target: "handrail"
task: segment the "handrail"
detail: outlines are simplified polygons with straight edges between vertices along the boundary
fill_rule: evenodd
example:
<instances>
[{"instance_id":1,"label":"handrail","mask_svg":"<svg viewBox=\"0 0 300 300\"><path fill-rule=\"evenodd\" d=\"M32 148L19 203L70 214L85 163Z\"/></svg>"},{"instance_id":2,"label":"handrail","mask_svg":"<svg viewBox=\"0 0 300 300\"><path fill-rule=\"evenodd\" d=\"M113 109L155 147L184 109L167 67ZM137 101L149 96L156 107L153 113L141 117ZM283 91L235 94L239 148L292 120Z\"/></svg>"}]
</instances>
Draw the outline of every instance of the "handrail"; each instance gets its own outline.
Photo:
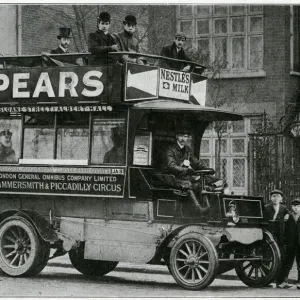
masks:
<instances>
[{"instance_id":1,"label":"handrail","mask_svg":"<svg viewBox=\"0 0 300 300\"><path fill-rule=\"evenodd\" d=\"M0 64L2 64L9 61L14 62L18 61L21 62L24 58L24 60L29 59L35 60L36 59L42 59L44 56L59 60L59 58L65 58L69 57L80 58L86 58L96 56L89 52L77 53L52 54L47 52L43 52L38 55L10 55L0 56ZM185 63L190 65L194 68L198 68L204 71L206 67L198 63L191 61L176 59L162 56L143 53L123 52L109 52L108 54L111 58L116 60L116 61L121 59L123 55L129 55L132 57L146 57L159 60L163 60L177 62Z\"/></svg>"}]
</instances>

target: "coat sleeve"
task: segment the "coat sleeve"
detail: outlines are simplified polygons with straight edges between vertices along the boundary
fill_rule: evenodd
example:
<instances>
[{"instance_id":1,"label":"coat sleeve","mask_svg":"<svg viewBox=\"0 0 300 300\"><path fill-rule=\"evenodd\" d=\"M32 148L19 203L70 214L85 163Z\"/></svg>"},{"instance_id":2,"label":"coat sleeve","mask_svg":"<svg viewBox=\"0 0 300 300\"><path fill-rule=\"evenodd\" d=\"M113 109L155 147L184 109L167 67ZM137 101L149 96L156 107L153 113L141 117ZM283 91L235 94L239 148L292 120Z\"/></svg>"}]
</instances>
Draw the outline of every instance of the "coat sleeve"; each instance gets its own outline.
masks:
<instances>
[{"instance_id":1,"label":"coat sleeve","mask_svg":"<svg viewBox=\"0 0 300 300\"><path fill-rule=\"evenodd\" d=\"M176 176L186 176L187 174L187 168L185 167L179 166L177 165L174 152L172 148L168 148L166 153L167 167L167 171L171 173Z\"/></svg>"},{"instance_id":2,"label":"coat sleeve","mask_svg":"<svg viewBox=\"0 0 300 300\"><path fill-rule=\"evenodd\" d=\"M160 56L166 57L170 57L170 54L167 47L163 47L161 51ZM169 66L169 65L167 60L161 60L163 59L159 60L159 66L164 68L168 68Z\"/></svg>"},{"instance_id":3,"label":"coat sleeve","mask_svg":"<svg viewBox=\"0 0 300 300\"><path fill-rule=\"evenodd\" d=\"M118 46L119 50L119 51L123 52L121 51L125 51L124 46L120 37L118 33L114 33L112 34L111 35L111 36L115 44Z\"/></svg>"},{"instance_id":4,"label":"coat sleeve","mask_svg":"<svg viewBox=\"0 0 300 300\"><path fill-rule=\"evenodd\" d=\"M98 39L96 35L94 33L90 33L88 39L88 48L90 52L94 55L101 55L106 54L112 50L111 46L105 46L101 44L101 39ZM113 39L113 44L115 44L115 42Z\"/></svg>"},{"instance_id":5,"label":"coat sleeve","mask_svg":"<svg viewBox=\"0 0 300 300\"><path fill-rule=\"evenodd\" d=\"M194 170L197 170L206 169L206 166L201 163L191 152L190 154L190 158L189 158L191 165Z\"/></svg>"}]
</instances>

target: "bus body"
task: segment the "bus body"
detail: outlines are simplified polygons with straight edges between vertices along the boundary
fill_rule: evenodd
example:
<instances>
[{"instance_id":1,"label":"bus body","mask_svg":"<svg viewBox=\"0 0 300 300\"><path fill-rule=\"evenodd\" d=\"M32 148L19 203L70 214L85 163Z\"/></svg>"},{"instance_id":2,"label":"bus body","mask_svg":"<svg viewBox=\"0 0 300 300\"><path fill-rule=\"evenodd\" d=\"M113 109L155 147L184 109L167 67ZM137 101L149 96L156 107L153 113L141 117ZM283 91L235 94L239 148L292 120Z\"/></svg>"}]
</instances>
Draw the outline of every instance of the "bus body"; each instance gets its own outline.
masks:
<instances>
[{"instance_id":1,"label":"bus body","mask_svg":"<svg viewBox=\"0 0 300 300\"><path fill-rule=\"evenodd\" d=\"M202 74L203 68L198 72L187 73L163 68L155 65L115 64L104 66L75 66L63 63L55 65L60 56L54 56L55 60L49 56L46 67L40 57L1 57L0 62L4 65L0 72L0 194L0 267L5 274L12 276L36 275L46 266L51 248L56 248L55 256L68 253L73 266L83 274L101 276L113 270L119 262L166 264L176 281L184 288L195 290L206 288L218 274L235 268L240 279L249 286L261 287L269 284L276 274L280 260L280 252L272 236L265 228L262 197L224 194L224 190L205 190L205 171L202 175L203 181L202 198L209 197L210 209L206 215L194 215L188 208L187 194L174 185L174 176L162 172L165 147L174 141L174 128L184 120L192 125L192 137L190 145L195 155L199 154L202 135L209 124L214 121L240 120L243 116L211 108L205 106L205 78Z\"/></svg>"}]
</instances>

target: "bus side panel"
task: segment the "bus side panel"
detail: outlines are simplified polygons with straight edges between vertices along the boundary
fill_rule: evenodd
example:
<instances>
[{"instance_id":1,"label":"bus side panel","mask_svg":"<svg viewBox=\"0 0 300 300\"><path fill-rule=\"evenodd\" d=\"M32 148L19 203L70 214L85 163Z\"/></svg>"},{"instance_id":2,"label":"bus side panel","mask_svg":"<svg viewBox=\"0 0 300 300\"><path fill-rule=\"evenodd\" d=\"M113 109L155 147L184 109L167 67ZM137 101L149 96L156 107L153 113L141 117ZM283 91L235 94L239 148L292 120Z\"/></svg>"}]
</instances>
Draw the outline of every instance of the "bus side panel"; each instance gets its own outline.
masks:
<instances>
[{"instance_id":1,"label":"bus side panel","mask_svg":"<svg viewBox=\"0 0 300 300\"><path fill-rule=\"evenodd\" d=\"M16 210L20 209L20 201L19 197L17 197L13 195L9 195L1 194L0 197L0 213L1 213L7 210L12 210L16 209Z\"/></svg>"},{"instance_id":2,"label":"bus side panel","mask_svg":"<svg viewBox=\"0 0 300 300\"><path fill-rule=\"evenodd\" d=\"M157 241L161 235L161 232L156 223L154 226L150 226L145 222L125 221L109 220L111 221L97 220L87 220L85 231L86 236L85 247L85 258L88 259L113 261L134 262L146 263L150 261L155 255L157 245Z\"/></svg>"}]
</instances>

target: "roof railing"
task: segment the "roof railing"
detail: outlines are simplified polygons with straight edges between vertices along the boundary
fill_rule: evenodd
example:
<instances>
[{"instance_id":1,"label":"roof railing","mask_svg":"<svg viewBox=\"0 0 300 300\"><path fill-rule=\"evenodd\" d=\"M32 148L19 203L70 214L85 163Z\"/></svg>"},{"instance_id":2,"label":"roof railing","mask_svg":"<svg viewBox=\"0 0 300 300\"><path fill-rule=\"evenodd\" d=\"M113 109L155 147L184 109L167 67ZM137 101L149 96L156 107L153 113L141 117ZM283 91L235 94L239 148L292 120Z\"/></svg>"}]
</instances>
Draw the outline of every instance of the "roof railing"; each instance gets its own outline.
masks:
<instances>
[{"instance_id":1,"label":"roof railing","mask_svg":"<svg viewBox=\"0 0 300 300\"><path fill-rule=\"evenodd\" d=\"M88 52L78 53L55 54L51 54L43 51L40 55L21 55L23 56L10 55L0 56L0 64L5 68L12 66L26 67L45 66L45 67L58 66L62 67L66 66L75 65L79 64L75 62L79 59L82 59L82 63L79 65L89 65L88 59L96 56ZM168 62L191 66L190 72L194 72L202 74L206 68L206 67L196 62L165 57L163 56L147 54L143 53L123 52L109 52L108 56L113 62L117 63L121 61L123 55L127 55L133 58L138 58L143 60L145 65L162 66L164 62L168 63ZM73 59L73 64L68 60L71 58Z\"/></svg>"}]
</instances>

